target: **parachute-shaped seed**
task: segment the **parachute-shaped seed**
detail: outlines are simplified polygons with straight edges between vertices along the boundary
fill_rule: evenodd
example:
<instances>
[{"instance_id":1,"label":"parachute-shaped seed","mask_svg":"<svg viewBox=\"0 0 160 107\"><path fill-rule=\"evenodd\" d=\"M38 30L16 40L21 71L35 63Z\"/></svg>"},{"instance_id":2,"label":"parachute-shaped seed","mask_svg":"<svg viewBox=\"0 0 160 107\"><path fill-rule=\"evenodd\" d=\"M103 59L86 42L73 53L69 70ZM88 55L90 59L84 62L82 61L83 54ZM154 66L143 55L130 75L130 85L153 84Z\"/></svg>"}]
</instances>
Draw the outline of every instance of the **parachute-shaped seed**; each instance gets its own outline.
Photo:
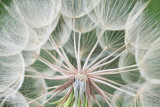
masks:
<instances>
[{"instance_id":1,"label":"parachute-shaped seed","mask_svg":"<svg viewBox=\"0 0 160 107\"><path fill-rule=\"evenodd\" d=\"M101 0L62 0L62 10L61 8L62 15L69 17L73 19L84 16L86 14L92 10L99 2Z\"/></svg>"},{"instance_id":2,"label":"parachute-shaped seed","mask_svg":"<svg viewBox=\"0 0 160 107\"><path fill-rule=\"evenodd\" d=\"M47 26L51 24L55 19L57 17L61 7L61 0L22 0L24 1L20 0L14 0L14 4L19 7L18 8L18 9L23 16L27 23L33 28L39 28Z\"/></svg>"},{"instance_id":3,"label":"parachute-shaped seed","mask_svg":"<svg viewBox=\"0 0 160 107\"><path fill-rule=\"evenodd\" d=\"M5 56L12 55L16 54L20 52L24 49L25 49L26 45L28 44L29 36L28 32L28 28L25 22L20 14L16 11L17 9L17 7L11 3L9 6L5 6L7 5L1 2L3 1L0 2L1 7L2 7L0 11L1 11L0 19L0 56Z\"/></svg>"},{"instance_id":4,"label":"parachute-shaped seed","mask_svg":"<svg viewBox=\"0 0 160 107\"><path fill-rule=\"evenodd\" d=\"M138 93L138 88L144 83L136 82L134 83L125 85L125 86L120 88L125 89L127 88L125 87L127 87L131 88L126 90L135 94L135 96L132 96L124 92L118 90L114 92L112 100L112 103L111 104L116 107L144 107L142 106L137 93Z\"/></svg>"},{"instance_id":5,"label":"parachute-shaped seed","mask_svg":"<svg viewBox=\"0 0 160 107\"><path fill-rule=\"evenodd\" d=\"M126 95L124 99L123 105L125 105L122 107L127 107L125 106L130 107L159 107L160 105L159 98L160 100L160 86L159 84L155 84L148 82L145 83L142 85L143 84L139 84L139 89L137 91L136 96L132 97L134 96L128 96Z\"/></svg>"},{"instance_id":6,"label":"parachute-shaped seed","mask_svg":"<svg viewBox=\"0 0 160 107\"><path fill-rule=\"evenodd\" d=\"M74 21L70 18L63 16L64 20L69 27L73 30L80 33L85 33L89 32L95 28L96 26L94 22L87 16L89 15L85 15L79 18L74 19Z\"/></svg>"},{"instance_id":7,"label":"parachute-shaped seed","mask_svg":"<svg viewBox=\"0 0 160 107\"><path fill-rule=\"evenodd\" d=\"M136 70L137 67L131 67L133 68L124 69L127 70L132 70L128 72L121 73L121 78L127 83L133 83L137 81L141 78L141 76L138 69ZM119 65L118 63L119 67L120 68L129 66L136 65L135 56L130 53L127 51L123 54L122 54L119 60Z\"/></svg>"},{"instance_id":8,"label":"parachute-shaped seed","mask_svg":"<svg viewBox=\"0 0 160 107\"><path fill-rule=\"evenodd\" d=\"M20 92L17 92L16 94L8 97L3 106L4 107L30 107L25 98Z\"/></svg>"},{"instance_id":9,"label":"parachute-shaped seed","mask_svg":"<svg viewBox=\"0 0 160 107\"><path fill-rule=\"evenodd\" d=\"M19 90L26 98L35 99L38 97L39 97L47 92L47 86L44 79L42 78L37 78L39 77L35 78L29 77L25 77L23 84L20 90ZM37 102L40 103L40 104L46 101L47 97L48 96L43 96L43 97L35 101L39 101ZM38 76L39 75L30 72L26 72L26 75L34 76Z\"/></svg>"},{"instance_id":10,"label":"parachute-shaped seed","mask_svg":"<svg viewBox=\"0 0 160 107\"><path fill-rule=\"evenodd\" d=\"M141 87L140 94L140 99L142 106L143 107L159 107L160 105L160 100L159 102L160 98L160 84L158 84L146 83L145 85Z\"/></svg>"},{"instance_id":11,"label":"parachute-shaped seed","mask_svg":"<svg viewBox=\"0 0 160 107\"><path fill-rule=\"evenodd\" d=\"M17 91L19 90L23 82L24 78L24 71L25 65L23 57L21 54L16 54L18 55L14 55L5 57L0 57L0 98L3 97L5 97L11 94L13 94ZM15 92L11 92L14 90Z\"/></svg>"},{"instance_id":12,"label":"parachute-shaped seed","mask_svg":"<svg viewBox=\"0 0 160 107\"><path fill-rule=\"evenodd\" d=\"M38 49L43 45L44 45L49 38L50 34L53 32L57 25L59 20L60 15L58 15L55 19L50 25L40 28L29 28L29 41L27 46L25 50L34 50Z\"/></svg>"},{"instance_id":13,"label":"parachute-shaped seed","mask_svg":"<svg viewBox=\"0 0 160 107\"><path fill-rule=\"evenodd\" d=\"M106 52L110 54L112 53L124 45L124 34L125 36L124 31L114 31L106 30L103 34L103 35L100 40L99 44L103 50L104 48ZM96 32L97 37L98 37L101 31L101 30L102 29L98 28L97 27Z\"/></svg>"},{"instance_id":14,"label":"parachute-shaped seed","mask_svg":"<svg viewBox=\"0 0 160 107\"><path fill-rule=\"evenodd\" d=\"M159 41L160 43L160 38L158 39L153 43L151 47L148 51L144 50L138 50L137 53L137 62L139 65L140 71L143 77L150 81L158 83L160 78L160 48L159 48L160 46Z\"/></svg>"},{"instance_id":15,"label":"parachute-shaped seed","mask_svg":"<svg viewBox=\"0 0 160 107\"><path fill-rule=\"evenodd\" d=\"M152 43L158 38L160 34L160 30L159 23L156 18L156 14L148 14L146 8L147 7L149 2L143 3L145 2L139 1L141 2L137 2L130 14L127 20L125 34L126 32L125 38L125 42L128 50L134 54L135 50L135 48L140 49L145 49L145 50L149 49Z\"/></svg>"},{"instance_id":16,"label":"parachute-shaped seed","mask_svg":"<svg viewBox=\"0 0 160 107\"><path fill-rule=\"evenodd\" d=\"M136 1L136 0L129 1L123 0L100 0L100 1L96 7L89 13L90 18L101 27L106 29L107 30L121 30L125 29L125 25L130 12Z\"/></svg>"}]
</instances>

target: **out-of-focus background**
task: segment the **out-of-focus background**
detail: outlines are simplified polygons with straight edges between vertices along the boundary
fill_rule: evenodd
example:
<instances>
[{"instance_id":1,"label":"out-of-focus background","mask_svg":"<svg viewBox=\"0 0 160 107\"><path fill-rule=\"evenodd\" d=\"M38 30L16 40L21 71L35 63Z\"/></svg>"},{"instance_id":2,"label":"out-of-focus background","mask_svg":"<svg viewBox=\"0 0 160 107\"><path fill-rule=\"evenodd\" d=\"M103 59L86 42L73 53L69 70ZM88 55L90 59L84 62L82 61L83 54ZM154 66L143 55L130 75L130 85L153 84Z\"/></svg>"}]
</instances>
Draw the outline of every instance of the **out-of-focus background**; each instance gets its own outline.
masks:
<instances>
[{"instance_id":1,"label":"out-of-focus background","mask_svg":"<svg viewBox=\"0 0 160 107\"><path fill-rule=\"evenodd\" d=\"M151 1L149 5L150 12L151 11L158 11L156 12L160 11L160 0L149 0ZM147 1L148 0L146 0L146 1Z\"/></svg>"},{"instance_id":2,"label":"out-of-focus background","mask_svg":"<svg viewBox=\"0 0 160 107\"><path fill-rule=\"evenodd\" d=\"M153 14L157 14L156 17L158 21L160 19L160 0L144 0L144 1L150 1L150 3L148 7L148 9L150 14L151 13L153 15ZM158 14L157 13L158 13Z\"/></svg>"},{"instance_id":3,"label":"out-of-focus background","mask_svg":"<svg viewBox=\"0 0 160 107\"><path fill-rule=\"evenodd\" d=\"M160 17L160 0L150 0L150 3L148 9L149 7L149 12L153 13L156 14L154 13L159 13L157 16L158 20ZM144 0L147 1L149 0Z\"/></svg>"}]
</instances>

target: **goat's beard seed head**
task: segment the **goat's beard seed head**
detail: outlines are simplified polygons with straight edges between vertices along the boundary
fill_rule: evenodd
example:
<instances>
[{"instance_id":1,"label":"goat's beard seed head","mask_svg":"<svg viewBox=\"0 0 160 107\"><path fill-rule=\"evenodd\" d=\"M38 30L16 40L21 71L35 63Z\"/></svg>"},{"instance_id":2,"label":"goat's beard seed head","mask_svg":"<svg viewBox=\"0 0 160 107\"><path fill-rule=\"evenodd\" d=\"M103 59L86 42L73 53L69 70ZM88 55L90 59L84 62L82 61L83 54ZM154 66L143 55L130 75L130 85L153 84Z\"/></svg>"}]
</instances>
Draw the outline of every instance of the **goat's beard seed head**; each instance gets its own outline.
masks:
<instances>
[{"instance_id":1,"label":"goat's beard seed head","mask_svg":"<svg viewBox=\"0 0 160 107\"><path fill-rule=\"evenodd\" d=\"M140 85L144 82L155 82L159 81L160 73L156 73L159 68L159 56L157 52L159 52L159 33L158 21L151 23L153 16L150 18L145 17L145 9L149 2L143 3L143 0L136 0L132 2L124 0L105 0L83 0L88 2L87 3L77 2L82 0L74 0L74 3L69 0L62 0L62 6L69 7L64 9L70 9L65 11L61 8L61 0L46 0L46 2L39 2L35 0L27 1L14 0L13 7L18 13L13 14L17 12L10 10L13 8L4 6L10 15L2 19L2 29L0 28L0 34L5 37L0 39L0 44L4 45L9 50L4 50L7 52L0 52L0 78L2 89L0 89L0 101L8 97L7 93L13 93L11 88L23 94L25 98L18 98L23 95L14 96L14 100L20 100L17 102L25 101L28 107L34 103L41 107L45 106L49 101L49 105L52 104L58 103L58 107L83 107L88 107L95 106L94 103L101 107L99 103L105 104L101 99L102 97L109 107L118 107L123 105L132 106L138 106L137 102L145 107L145 105L149 107L160 107L160 103L158 102L160 98L159 92L160 86L147 84L139 88ZM16 45L12 51L12 47L8 47L4 41L7 36L16 36L10 39L18 38L20 30L15 30L15 28L21 28L25 34L25 39L23 36L23 44ZM75 8L82 8L83 5L88 3L92 5L87 8L92 7L93 12L81 12ZM39 18L39 15L41 15L42 11L33 11L37 8L42 8L42 10L54 10L49 13L43 15L43 19ZM13 56L6 56L19 52L20 52L17 57L17 63L16 64L14 58L9 58ZM64 93L66 95L58 101L51 103L58 97L63 96ZM35 17L28 16L28 12L31 12ZM59 11L59 10L63 10L62 15L60 18ZM13 74L22 74L18 76L13 78ZM6 23L4 22L9 19L13 19L14 21L10 21ZM29 39L31 35L36 37L32 40ZM33 8L27 8L27 4L30 7L33 3ZM24 22L24 17L27 23L19 23L19 21ZM33 53L37 48L39 52ZM98 3L96 6L91 6L95 3ZM26 4L24 8L20 4ZM22 13L23 18L21 20L21 15L18 14ZM20 63L21 66L17 66L18 61ZM26 50L27 55L23 54ZM149 37L152 40L147 41ZM25 50L22 52L23 56L21 54L21 50ZM24 107L24 105L19 105L20 103L17 105ZM138 33L142 35L134 35ZM48 36L44 38L44 34ZM25 63L27 62L32 62L29 64ZM21 76L21 80L19 80L19 76ZM11 83L8 82L13 79ZM75 11L69 11L75 9ZM16 26L12 25L16 23ZM36 59L38 60L34 63ZM8 71L13 71L12 73Z\"/></svg>"}]
</instances>

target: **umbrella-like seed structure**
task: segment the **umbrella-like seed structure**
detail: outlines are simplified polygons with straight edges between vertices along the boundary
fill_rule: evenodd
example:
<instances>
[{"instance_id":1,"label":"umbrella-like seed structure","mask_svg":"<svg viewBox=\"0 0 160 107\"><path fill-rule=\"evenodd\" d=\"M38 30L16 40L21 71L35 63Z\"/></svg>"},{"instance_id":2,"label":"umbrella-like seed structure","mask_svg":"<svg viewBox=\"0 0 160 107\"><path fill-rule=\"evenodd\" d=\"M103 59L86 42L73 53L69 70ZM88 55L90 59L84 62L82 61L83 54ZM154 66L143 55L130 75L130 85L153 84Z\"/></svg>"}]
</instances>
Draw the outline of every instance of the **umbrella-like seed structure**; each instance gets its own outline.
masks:
<instances>
[{"instance_id":1,"label":"umbrella-like seed structure","mask_svg":"<svg viewBox=\"0 0 160 107\"><path fill-rule=\"evenodd\" d=\"M6 0L0 0L0 76L0 107L160 107L160 66L160 23L157 17L157 14L151 14L148 10L149 1L145 2L144 0Z\"/></svg>"}]
</instances>

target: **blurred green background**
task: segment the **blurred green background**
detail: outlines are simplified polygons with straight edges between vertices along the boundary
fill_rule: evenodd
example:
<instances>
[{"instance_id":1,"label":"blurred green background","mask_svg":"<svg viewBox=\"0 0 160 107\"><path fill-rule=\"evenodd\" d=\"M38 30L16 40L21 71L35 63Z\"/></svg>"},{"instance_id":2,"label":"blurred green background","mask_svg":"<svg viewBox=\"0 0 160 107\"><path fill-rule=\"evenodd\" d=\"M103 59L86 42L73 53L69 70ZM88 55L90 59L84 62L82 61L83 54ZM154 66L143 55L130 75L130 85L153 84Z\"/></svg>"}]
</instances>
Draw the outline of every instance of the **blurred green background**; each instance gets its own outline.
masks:
<instances>
[{"instance_id":1,"label":"blurred green background","mask_svg":"<svg viewBox=\"0 0 160 107\"><path fill-rule=\"evenodd\" d=\"M160 12L160 0L150 0L151 1L149 5L149 10L152 12L156 12L154 11L159 12ZM149 0L147 0L145 0L147 1Z\"/></svg>"}]
</instances>

